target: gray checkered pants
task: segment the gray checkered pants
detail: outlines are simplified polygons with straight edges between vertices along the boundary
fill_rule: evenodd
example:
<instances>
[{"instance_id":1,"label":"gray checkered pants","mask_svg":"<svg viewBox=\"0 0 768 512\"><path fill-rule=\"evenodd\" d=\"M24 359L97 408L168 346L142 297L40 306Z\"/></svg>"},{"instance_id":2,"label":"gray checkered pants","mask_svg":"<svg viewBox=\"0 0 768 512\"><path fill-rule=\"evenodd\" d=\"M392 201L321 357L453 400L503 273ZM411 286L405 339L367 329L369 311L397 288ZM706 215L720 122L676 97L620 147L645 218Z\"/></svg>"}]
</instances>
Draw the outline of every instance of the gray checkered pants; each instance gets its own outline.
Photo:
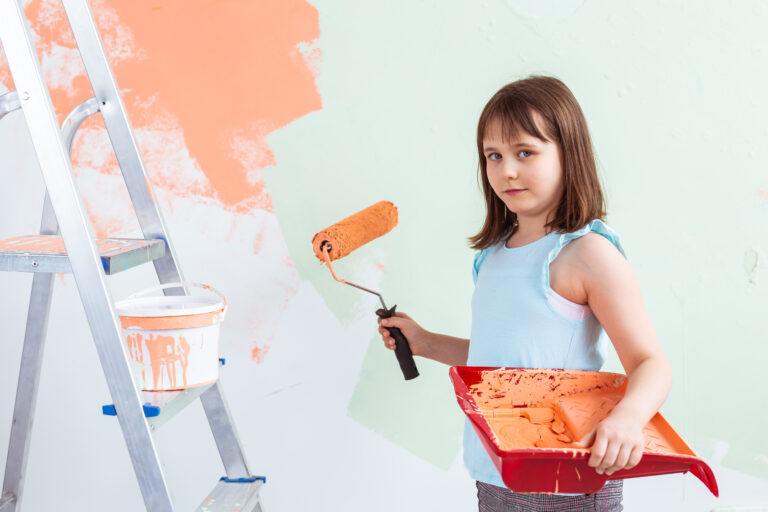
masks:
<instances>
[{"instance_id":1,"label":"gray checkered pants","mask_svg":"<svg viewBox=\"0 0 768 512\"><path fill-rule=\"evenodd\" d=\"M477 481L479 512L619 512L623 511L622 500L623 480L607 481L603 488L597 493L574 496L543 494L516 493L504 488Z\"/></svg>"}]
</instances>

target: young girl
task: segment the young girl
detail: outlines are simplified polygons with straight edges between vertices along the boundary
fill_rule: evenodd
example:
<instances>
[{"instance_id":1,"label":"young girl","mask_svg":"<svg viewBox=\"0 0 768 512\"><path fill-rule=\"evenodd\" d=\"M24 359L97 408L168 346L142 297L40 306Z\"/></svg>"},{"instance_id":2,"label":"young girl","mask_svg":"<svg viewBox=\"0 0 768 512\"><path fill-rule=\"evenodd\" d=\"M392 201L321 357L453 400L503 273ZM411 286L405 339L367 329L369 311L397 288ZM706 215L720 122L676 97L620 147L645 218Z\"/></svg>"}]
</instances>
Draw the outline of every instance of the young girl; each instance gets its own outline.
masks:
<instances>
[{"instance_id":1,"label":"young girl","mask_svg":"<svg viewBox=\"0 0 768 512\"><path fill-rule=\"evenodd\" d=\"M387 348L395 348L387 327L400 327L414 354L452 365L560 368L598 371L605 360L604 331L609 337L629 378L626 394L609 415L579 443L592 448L589 463L598 473L607 475L639 464L644 444L642 428L659 409L670 390L672 372L643 305L637 280L625 256L617 234L603 222L604 203L586 120L573 94L560 80L545 76L533 76L506 85L489 100L479 119L477 140L486 212L485 222L479 233L469 239L476 252L473 269L472 323L470 340L428 332L405 313L380 321L379 331ZM464 461L478 488L479 511L546 510L622 511L622 480L610 481L596 494L579 495L515 493L506 488L472 427L465 422Z\"/></svg>"}]
</instances>

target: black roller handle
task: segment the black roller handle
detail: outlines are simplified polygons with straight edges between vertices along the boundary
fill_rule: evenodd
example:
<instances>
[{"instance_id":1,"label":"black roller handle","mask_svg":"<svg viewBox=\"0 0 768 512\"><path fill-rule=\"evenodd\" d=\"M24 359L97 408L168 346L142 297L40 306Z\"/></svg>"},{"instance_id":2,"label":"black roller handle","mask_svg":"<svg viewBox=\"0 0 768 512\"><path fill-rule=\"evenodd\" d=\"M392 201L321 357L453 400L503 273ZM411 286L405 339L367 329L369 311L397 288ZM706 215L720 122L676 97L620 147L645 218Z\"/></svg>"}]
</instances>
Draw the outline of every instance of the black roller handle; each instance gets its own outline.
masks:
<instances>
[{"instance_id":1,"label":"black roller handle","mask_svg":"<svg viewBox=\"0 0 768 512\"><path fill-rule=\"evenodd\" d=\"M414 360L409 344L407 340L399 328L393 327L384 327L388 330L395 341L395 353L405 379L410 380L420 376ZM378 309L376 313L380 318L385 319L395 316L396 304L388 310L383 308Z\"/></svg>"}]
</instances>

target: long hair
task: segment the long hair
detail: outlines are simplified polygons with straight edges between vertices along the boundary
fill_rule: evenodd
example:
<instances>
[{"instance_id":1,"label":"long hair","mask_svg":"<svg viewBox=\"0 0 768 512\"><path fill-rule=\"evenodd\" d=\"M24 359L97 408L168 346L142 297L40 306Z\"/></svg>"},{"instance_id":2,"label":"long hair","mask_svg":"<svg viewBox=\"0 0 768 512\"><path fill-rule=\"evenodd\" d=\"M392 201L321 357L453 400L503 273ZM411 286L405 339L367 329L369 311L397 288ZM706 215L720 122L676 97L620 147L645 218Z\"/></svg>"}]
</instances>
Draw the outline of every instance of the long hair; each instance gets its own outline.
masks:
<instances>
[{"instance_id":1,"label":"long hair","mask_svg":"<svg viewBox=\"0 0 768 512\"><path fill-rule=\"evenodd\" d=\"M605 220L605 203L597 173L593 149L585 117L575 97L565 84L556 78L547 76L533 75L506 85L497 92L485 106L478 122L477 141L479 158L478 177L481 181L486 207L486 216L484 224L479 233L468 238L471 248L478 250L487 248L512 235L517 229L516 214L510 211L493 190L487 177L487 163L483 149L483 141L490 125L497 121L501 123L503 139L507 140L518 135L521 130L545 142L554 142L559 150L563 173L563 192L553 218L544 225L551 231L573 232L594 219ZM544 126L537 126L534 119L534 112L538 113Z\"/></svg>"}]
</instances>

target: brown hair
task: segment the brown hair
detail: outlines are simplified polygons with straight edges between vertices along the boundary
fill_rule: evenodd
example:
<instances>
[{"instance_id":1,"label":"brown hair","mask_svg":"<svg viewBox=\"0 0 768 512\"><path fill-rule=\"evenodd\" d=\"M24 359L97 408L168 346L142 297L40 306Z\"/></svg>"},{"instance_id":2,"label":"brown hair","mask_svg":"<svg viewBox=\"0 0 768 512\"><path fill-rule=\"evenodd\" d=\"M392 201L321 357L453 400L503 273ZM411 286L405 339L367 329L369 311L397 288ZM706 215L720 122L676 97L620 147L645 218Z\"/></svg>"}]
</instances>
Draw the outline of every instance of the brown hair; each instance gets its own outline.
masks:
<instances>
[{"instance_id":1,"label":"brown hair","mask_svg":"<svg viewBox=\"0 0 768 512\"><path fill-rule=\"evenodd\" d=\"M504 86L488 101L478 121L477 140L479 158L478 177L482 183L487 212L484 224L480 232L469 238L471 249L485 249L510 236L516 231L516 214L507 211L506 206L493 190L487 176L487 164L483 148L483 140L489 126L495 121L501 121L502 137L506 140L519 134L520 129L545 142L554 142L558 147L563 170L563 193L553 219L546 223L546 227L564 232L573 232L594 219L602 219L605 215L605 203L597 173L592 145L585 117L576 99L566 85L555 77L533 75ZM534 120L534 111L543 119L543 127L537 126Z\"/></svg>"}]
</instances>

